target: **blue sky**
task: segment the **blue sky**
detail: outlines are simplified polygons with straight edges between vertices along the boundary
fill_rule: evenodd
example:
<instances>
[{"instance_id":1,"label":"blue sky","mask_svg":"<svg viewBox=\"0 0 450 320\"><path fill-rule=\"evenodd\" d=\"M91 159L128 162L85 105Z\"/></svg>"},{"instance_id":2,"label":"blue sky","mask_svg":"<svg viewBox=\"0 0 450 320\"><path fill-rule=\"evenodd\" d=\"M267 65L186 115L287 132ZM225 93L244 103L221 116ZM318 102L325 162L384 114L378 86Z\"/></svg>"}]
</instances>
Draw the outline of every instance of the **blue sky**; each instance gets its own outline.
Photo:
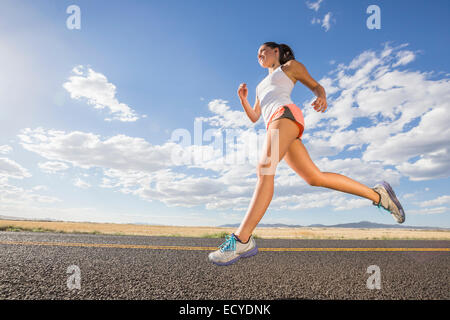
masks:
<instances>
[{"instance_id":1,"label":"blue sky","mask_svg":"<svg viewBox=\"0 0 450 320\"><path fill-rule=\"evenodd\" d=\"M263 119L254 124L246 118L236 93L239 84L245 82L249 88L249 101L253 106L256 86L268 73L260 67L256 57L259 46L268 40L288 44L310 73L326 89L329 107L326 113L317 113L310 106L316 96L299 82L293 90L292 99L304 111L306 127L303 140L313 160L322 171L341 173L369 186L383 180L390 182L404 206L407 216L406 225L450 227L450 132L448 127L450 94L449 61L449 1L285 1L282 8L271 1L4 1L0 2L0 39L2 46L0 53L0 215L80 221L182 225L217 225L240 222L250 202L256 181L256 163L260 144L250 138L264 139ZM282 161L277 170L274 198L261 223L314 224L333 224L366 220L382 223L394 223L393 218L377 210L369 200L323 188L310 187ZM196 123L202 123L202 133L216 133L223 137L222 148L204 138L191 143L171 138L181 133L194 138ZM381 28L370 30L366 24L368 6L376 4L381 10ZM70 15L65 9L76 4L81 12L80 29L68 29L66 22ZM225 158L234 154L225 138L238 136L231 146L239 148L235 155L249 154L243 161L225 162ZM174 163L176 149L186 155L205 155L185 163Z\"/></svg>"}]
</instances>

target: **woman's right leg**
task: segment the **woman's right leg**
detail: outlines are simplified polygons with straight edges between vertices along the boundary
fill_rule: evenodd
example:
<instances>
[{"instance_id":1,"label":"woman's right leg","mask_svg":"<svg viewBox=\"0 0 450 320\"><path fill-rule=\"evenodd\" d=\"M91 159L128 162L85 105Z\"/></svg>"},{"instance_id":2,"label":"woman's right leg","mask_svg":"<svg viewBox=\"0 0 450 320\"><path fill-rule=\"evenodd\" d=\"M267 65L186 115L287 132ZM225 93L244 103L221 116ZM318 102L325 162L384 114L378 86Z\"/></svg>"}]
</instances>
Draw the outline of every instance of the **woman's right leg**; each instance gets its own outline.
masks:
<instances>
[{"instance_id":1,"label":"woman's right leg","mask_svg":"<svg viewBox=\"0 0 450 320\"><path fill-rule=\"evenodd\" d=\"M301 140L297 139L290 145L289 149L284 158L287 164L310 185L324 187L360 196L371 200L376 203L378 203L380 199L379 194L369 187L343 175L337 173L327 172L321 172L318 167L314 164Z\"/></svg>"},{"instance_id":2,"label":"woman's right leg","mask_svg":"<svg viewBox=\"0 0 450 320\"><path fill-rule=\"evenodd\" d=\"M246 214L235 234L241 241L246 242L249 238L266 211L272 199L274 191L274 177L278 163L283 159L289 147L299 134L299 128L291 119L275 119L269 126L261 159L258 164L257 169L257 184L250 204ZM279 154L271 155L272 148ZM277 130L277 134L271 132Z\"/></svg>"}]
</instances>

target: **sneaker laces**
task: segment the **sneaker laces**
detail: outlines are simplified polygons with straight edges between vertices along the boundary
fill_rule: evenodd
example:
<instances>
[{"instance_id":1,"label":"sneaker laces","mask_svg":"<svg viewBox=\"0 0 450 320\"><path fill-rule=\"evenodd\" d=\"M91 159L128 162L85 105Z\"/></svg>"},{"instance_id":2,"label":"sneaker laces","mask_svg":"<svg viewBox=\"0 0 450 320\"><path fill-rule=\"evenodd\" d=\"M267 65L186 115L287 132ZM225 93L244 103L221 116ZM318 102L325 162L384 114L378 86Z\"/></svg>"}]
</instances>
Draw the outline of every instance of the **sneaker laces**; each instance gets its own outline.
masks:
<instances>
[{"instance_id":1,"label":"sneaker laces","mask_svg":"<svg viewBox=\"0 0 450 320\"><path fill-rule=\"evenodd\" d=\"M235 239L234 235L227 235L226 238L225 242L220 245L219 248L221 252L230 251L234 251L236 248L236 237Z\"/></svg>"}]
</instances>

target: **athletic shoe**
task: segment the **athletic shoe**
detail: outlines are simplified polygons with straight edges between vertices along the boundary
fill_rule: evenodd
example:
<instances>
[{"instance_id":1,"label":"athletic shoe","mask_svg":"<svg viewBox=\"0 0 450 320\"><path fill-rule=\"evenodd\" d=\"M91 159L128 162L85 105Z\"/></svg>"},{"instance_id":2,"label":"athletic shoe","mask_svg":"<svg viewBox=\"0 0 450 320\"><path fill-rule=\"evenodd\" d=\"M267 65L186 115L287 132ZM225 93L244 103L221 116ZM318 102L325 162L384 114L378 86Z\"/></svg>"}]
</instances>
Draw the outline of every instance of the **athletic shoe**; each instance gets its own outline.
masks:
<instances>
[{"instance_id":1,"label":"athletic shoe","mask_svg":"<svg viewBox=\"0 0 450 320\"><path fill-rule=\"evenodd\" d=\"M386 181L382 181L381 184L377 184L375 187L371 188L381 196L379 203L372 203L379 208L381 207L392 214L395 220L399 223L403 223L405 220L405 215L404 211L391 186Z\"/></svg>"},{"instance_id":2,"label":"athletic shoe","mask_svg":"<svg viewBox=\"0 0 450 320\"><path fill-rule=\"evenodd\" d=\"M257 254L258 250L253 236L250 237L247 243L243 243L233 234L227 236L225 242L221 245L220 245L218 250L211 252L208 256L209 261L217 265L222 266L230 265L234 263L241 258L250 257Z\"/></svg>"}]
</instances>

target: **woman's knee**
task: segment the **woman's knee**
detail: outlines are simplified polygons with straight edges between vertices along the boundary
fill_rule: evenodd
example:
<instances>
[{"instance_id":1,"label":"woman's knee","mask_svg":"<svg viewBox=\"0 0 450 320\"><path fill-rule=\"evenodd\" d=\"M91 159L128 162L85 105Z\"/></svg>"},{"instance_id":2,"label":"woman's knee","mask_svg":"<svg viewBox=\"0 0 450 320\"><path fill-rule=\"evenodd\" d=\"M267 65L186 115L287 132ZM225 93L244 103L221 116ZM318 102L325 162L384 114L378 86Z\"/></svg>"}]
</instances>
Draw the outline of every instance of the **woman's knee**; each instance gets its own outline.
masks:
<instances>
[{"instance_id":1,"label":"woman's knee","mask_svg":"<svg viewBox=\"0 0 450 320\"><path fill-rule=\"evenodd\" d=\"M276 168L276 164L268 163L263 163L259 162L257 166L257 176L259 180L262 178L269 176L272 176L272 178L275 174Z\"/></svg>"}]
</instances>

